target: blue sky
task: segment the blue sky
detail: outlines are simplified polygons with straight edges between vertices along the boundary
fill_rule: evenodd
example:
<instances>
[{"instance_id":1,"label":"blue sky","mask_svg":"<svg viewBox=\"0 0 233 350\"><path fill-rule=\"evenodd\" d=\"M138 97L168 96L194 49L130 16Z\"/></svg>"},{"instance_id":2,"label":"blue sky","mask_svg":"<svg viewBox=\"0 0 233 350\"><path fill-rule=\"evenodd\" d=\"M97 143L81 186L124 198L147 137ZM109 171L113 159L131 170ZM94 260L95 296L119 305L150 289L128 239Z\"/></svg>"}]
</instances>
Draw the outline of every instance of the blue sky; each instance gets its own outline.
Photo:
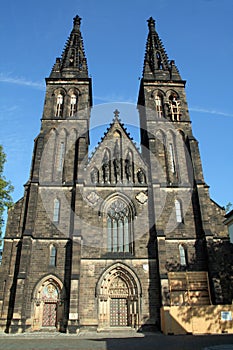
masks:
<instances>
[{"instance_id":1,"label":"blue sky","mask_svg":"<svg viewBox=\"0 0 233 350\"><path fill-rule=\"evenodd\" d=\"M232 159L233 137L232 83L233 79L233 23L232 19L233 7L233 0L143 0L120 0L116 1L98 0L73 1L49 0L31 1L7 1L1 4L0 29L1 54L0 59L0 142L4 147L8 159L5 169L5 176L12 181L15 188L13 195L15 202L23 195L23 185L28 180L33 147L33 140L39 132L45 92L44 78L48 76L56 58L60 56L66 40L72 28L73 18L78 13L82 18L82 31L90 75L93 79L94 104L117 102L136 103L143 63L147 33L147 19L152 15L156 20L156 27L170 59L174 59L183 79L188 81L186 91L194 135L199 141L205 179L210 188L211 197L222 206L233 201L233 187L232 183L233 165ZM114 117L110 112L108 122Z\"/></svg>"}]
</instances>

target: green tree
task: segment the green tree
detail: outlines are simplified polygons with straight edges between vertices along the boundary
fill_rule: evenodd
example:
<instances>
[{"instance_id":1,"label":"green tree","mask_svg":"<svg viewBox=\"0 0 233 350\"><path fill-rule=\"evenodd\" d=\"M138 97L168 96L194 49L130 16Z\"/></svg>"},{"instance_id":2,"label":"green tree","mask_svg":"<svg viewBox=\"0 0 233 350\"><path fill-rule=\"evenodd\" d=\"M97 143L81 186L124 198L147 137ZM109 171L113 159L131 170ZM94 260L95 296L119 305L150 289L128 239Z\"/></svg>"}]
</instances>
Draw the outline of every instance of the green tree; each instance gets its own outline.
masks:
<instances>
[{"instance_id":1,"label":"green tree","mask_svg":"<svg viewBox=\"0 0 233 350\"><path fill-rule=\"evenodd\" d=\"M0 144L0 237L1 238L3 232L2 231L4 223L4 217L3 219L4 210L9 207L13 204L11 195L10 194L13 190L14 189L9 180L8 182L3 175L4 167L4 165L6 161L6 155L3 150L3 148ZM1 243L1 239L0 239L0 243Z\"/></svg>"}]
</instances>

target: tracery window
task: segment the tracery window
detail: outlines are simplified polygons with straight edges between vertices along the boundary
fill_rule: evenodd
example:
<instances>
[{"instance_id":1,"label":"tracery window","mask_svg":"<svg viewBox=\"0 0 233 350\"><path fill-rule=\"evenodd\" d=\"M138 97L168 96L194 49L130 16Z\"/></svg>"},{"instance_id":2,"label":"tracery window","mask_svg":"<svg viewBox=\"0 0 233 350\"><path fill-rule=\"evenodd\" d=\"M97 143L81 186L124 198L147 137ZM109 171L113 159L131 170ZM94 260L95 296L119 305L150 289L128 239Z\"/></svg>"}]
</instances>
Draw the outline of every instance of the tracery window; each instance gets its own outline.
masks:
<instances>
[{"instance_id":1,"label":"tracery window","mask_svg":"<svg viewBox=\"0 0 233 350\"><path fill-rule=\"evenodd\" d=\"M77 96L74 94L72 94L70 98L70 116L74 116L75 112L76 114L77 108Z\"/></svg>"},{"instance_id":2,"label":"tracery window","mask_svg":"<svg viewBox=\"0 0 233 350\"><path fill-rule=\"evenodd\" d=\"M163 101L162 96L158 95L156 95L155 99L156 109L157 115L160 119L161 118L164 116L163 105Z\"/></svg>"},{"instance_id":3,"label":"tracery window","mask_svg":"<svg viewBox=\"0 0 233 350\"><path fill-rule=\"evenodd\" d=\"M118 199L112 202L107 211L107 233L108 239L107 246L109 252L132 252L133 248L132 245L131 228L132 220L130 207L123 201Z\"/></svg>"},{"instance_id":4,"label":"tracery window","mask_svg":"<svg viewBox=\"0 0 233 350\"><path fill-rule=\"evenodd\" d=\"M53 215L53 222L59 223L57 222L59 222L60 212L60 200L56 198L55 198L54 202Z\"/></svg>"},{"instance_id":5,"label":"tracery window","mask_svg":"<svg viewBox=\"0 0 233 350\"><path fill-rule=\"evenodd\" d=\"M180 104L175 95L171 95L169 99L170 101L170 105L171 119L174 121L179 121L180 117L180 108L179 106Z\"/></svg>"},{"instance_id":6,"label":"tracery window","mask_svg":"<svg viewBox=\"0 0 233 350\"><path fill-rule=\"evenodd\" d=\"M56 106L56 117L58 117L62 116L63 106L63 96L61 93L57 95Z\"/></svg>"}]
</instances>

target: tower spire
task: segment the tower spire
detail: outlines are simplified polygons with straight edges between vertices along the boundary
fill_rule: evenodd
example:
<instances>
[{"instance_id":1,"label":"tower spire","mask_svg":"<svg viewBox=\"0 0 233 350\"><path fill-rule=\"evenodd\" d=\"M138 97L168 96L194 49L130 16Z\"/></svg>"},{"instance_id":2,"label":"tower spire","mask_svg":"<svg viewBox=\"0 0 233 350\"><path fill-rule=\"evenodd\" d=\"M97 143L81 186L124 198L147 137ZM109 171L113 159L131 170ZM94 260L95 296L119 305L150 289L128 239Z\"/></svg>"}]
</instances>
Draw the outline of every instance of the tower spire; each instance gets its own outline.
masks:
<instances>
[{"instance_id":1,"label":"tower spire","mask_svg":"<svg viewBox=\"0 0 233 350\"><path fill-rule=\"evenodd\" d=\"M178 70L174 64L174 61L169 62L169 60L161 40L158 35L155 28L155 20L151 17L147 20L148 24L149 31L146 44L146 49L144 63L143 74L143 78L147 79L160 80L181 80L180 74L179 74Z\"/></svg>"},{"instance_id":2,"label":"tower spire","mask_svg":"<svg viewBox=\"0 0 233 350\"><path fill-rule=\"evenodd\" d=\"M82 35L80 29L81 19L78 15L73 18L73 28L69 37L65 45L61 58L57 59L55 64L53 67L50 77L53 78L63 77L78 78L88 78L88 71L83 42Z\"/></svg>"}]
</instances>

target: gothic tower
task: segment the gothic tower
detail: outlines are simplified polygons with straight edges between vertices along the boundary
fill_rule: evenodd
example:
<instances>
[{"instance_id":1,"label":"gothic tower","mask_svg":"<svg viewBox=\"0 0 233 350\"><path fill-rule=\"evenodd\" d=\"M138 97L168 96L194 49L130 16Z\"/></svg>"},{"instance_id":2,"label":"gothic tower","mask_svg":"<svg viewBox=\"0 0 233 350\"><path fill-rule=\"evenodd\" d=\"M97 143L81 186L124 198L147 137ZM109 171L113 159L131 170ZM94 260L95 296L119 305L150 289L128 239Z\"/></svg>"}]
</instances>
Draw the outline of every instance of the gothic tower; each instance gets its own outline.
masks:
<instances>
[{"instance_id":1,"label":"gothic tower","mask_svg":"<svg viewBox=\"0 0 233 350\"><path fill-rule=\"evenodd\" d=\"M30 177L25 186L24 196L9 210L0 277L0 329L7 332L35 331L49 329L75 333L84 328L103 330L123 327L135 329L160 329L164 307L192 305L196 306L229 302L231 295L224 286L215 254L215 244L226 240L226 230L222 224L224 211L210 199L207 185L204 181L197 141L192 133L185 93L185 85L174 62L169 60L156 30L153 18L148 19L149 30L142 78L139 91L138 105L141 135L141 150L136 147L120 118L119 111L115 110L112 122L92 155L89 155L89 126L92 103L92 83L89 77L80 26L81 18L76 16L61 58L57 58L50 75L46 80L46 93L40 133L35 140Z\"/></svg>"},{"instance_id":2,"label":"gothic tower","mask_svg":"<svg viewBox=\"0 0 233 350\"><path fill-rule=\"evenodd\" d=\"M175 305L177 301L176 290L172 293L172 279L186 278L184 274L177 272L188 271L190 280L197 278L192 271L203 271L203 279L206 279L206 290L198 293L204 298L198 303L222 302L220 283L218 279L216 269L211 262L211 257L208 257L208 248L220 239L226 238L226 231L223 223L224 210L210 199L207 185L204 180L200 156L197 141L192 133L191 125L185 93L185 82L181 77L173 59L169 61L162 43L155 29L155 20L151 17L148 21L149 31L146 46L143 73L139 90L138 105L140 120L142 152L149 165L149 175L151 183L150 194L151 208L151 216L154 237L156 237L162 300L162 305Z\"/></svg>"},{"instance_id":3,"label":"gothic tower","mask_svg":"<svg viewBox=\"0 0 233 350\"><path fill-rule=\"evenodd\" d=\"M5 325L6 332L25 330L33 326L35 330L39 326L57 325L60 330L64 330L67 324L67 314L73 301L70 291L76 282L79 271L79 254L75 238L71 239L74 231L75 188L82 179L83 160L87 158L89 141L89 129L90 109L92 105L92 84L88 74L88 70L80 27L81 17L75 16L73 23L73 28L64 48L61 58L57 58L50 75L46 80L46 93L40 133L36 139L33 153L30 177L25 186L24 197L17 202L9 213L8 222L5 238L4 258L2 267L3 289L2 318ZM11 272L6 268L11 265ZM52 315L50 320L46 315Z\"/></svg>"}]
</instances>

